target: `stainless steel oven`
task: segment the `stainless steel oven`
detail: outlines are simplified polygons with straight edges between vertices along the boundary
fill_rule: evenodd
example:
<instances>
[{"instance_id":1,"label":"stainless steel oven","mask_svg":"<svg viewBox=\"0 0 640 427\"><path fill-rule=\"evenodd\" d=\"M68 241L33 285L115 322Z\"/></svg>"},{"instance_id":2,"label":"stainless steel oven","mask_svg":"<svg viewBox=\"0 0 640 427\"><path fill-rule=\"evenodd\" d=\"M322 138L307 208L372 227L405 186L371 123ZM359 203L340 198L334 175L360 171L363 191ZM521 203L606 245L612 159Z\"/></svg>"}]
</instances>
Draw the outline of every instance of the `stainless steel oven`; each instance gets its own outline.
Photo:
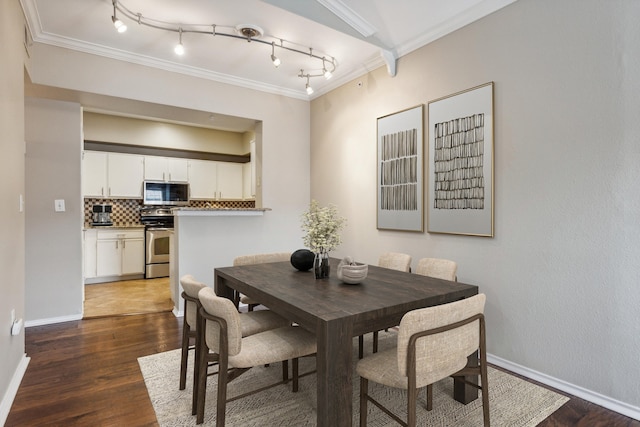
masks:
<instances>
[{"instance_id":1,"label":"stainless steel oven","mask_svg":"<svg viewBox=\"0 0 640 427\"><path fill-rule=\"evenodd\" d=\"M145 261L145 277L149 278L168 277L170 271L169 267L170 251L170 235L173 229L165 228L147 227L145 233L146 236L145 241L146 248Z\"/></svg>"},{"instance_id":2,"label":"stainless steel oven","mask_svg":"<svg viewBox=\"0 0 640 427\"><path fill-rule=\"evenodd\" d=\"M170 236L173 229L173 215L171 208L163 207L143 207L141 210L141 221L145 226L145 278L149 278L168 277L170 273Z\"/></svg>"}]
</instances>

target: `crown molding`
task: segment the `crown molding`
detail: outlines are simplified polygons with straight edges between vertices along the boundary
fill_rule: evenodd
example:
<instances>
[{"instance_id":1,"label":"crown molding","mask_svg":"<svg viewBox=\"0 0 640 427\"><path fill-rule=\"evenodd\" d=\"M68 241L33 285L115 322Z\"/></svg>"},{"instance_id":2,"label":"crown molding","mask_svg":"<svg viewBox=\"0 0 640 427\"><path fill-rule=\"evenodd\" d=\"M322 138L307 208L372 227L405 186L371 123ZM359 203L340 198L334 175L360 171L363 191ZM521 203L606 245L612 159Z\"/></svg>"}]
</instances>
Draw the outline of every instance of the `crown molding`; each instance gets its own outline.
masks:
<instances>
[{"instance_id":1,"label":"crown molding","mask_svg":"<svg viewBox=\"0 0 640 427\"><path fill-rule=\"evenodd\" d=\"M364 37L369 37L378 32L378 29L351 9L340 0L315 0L345 22Z\"/></svg>"}]
</instances>

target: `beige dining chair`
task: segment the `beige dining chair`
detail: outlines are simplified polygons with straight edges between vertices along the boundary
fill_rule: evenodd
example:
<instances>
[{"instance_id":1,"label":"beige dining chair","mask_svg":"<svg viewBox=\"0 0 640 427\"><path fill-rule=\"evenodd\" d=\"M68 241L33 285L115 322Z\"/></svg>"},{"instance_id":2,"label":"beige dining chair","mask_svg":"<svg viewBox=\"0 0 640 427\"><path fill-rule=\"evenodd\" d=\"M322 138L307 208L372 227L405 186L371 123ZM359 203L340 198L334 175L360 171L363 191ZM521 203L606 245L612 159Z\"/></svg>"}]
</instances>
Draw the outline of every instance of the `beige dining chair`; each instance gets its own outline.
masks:
<instances>
[{"instance_id":1,"label":"beige dining chair","mask_svg":"<svg viewBox=\"0 0 640 427\"><path fill-rule=\"evenodd\" d=\"M239 256L234 259L233 264L235 266L239 266L255 264L289 261L291 257L291 253L287 252L276 252L274 253L267 253L248 255ZM260 303L245 295L239 294L239 302L248 305L248 311L253 311L256 306L260 305Z\"/></svg>"},{"instance_id":2,"label":"beige dining chair","mask_svg":"<svg viewBox=\"0 0 640 427\"><path fill-rule=\"evenodd\" d=\"M197 349L199 345L197 333L199 317L198 311L201 306L198 296L199 291L207 286L196 280L194 276L187 274L180 278L180 283L183 289L182 296L185 301L183 319L183 327L181 351L181 361L179 387L183 391L186 387L187 366L188 362L189 351L193 349L197 359ZM240 317L240 321L242 336L249 336L260 332L285 326L287 326L291 323L286 319L269 310L262 310L246 313L241 313ZM192 410L195 414L196 404L196 389L195 385L199 367L197 362L194 362L194 380Z\"/></svg>"},{"instance_id":3,"label":"beige dining chair","mask_svg":"<svg viewBox=\"0 0 640 427\"><path fill-rule=\"evenodd\" d=\"M367 402L372 402L397 422L405 426L414 427L418 421L416 408L419 388L427 387L427 410L432 410L432 384L449 376L454 377L454 381L461 381L482 391L483 418L485 427L489 427L490 422L486 353L486 341L484 311L486 298L484 293L455 302L411 311L403 316L399 328L397 347L368 356L357 362L356 370L360 378L360 427L367 426ZM376 382L385 386L407 390L407 419L406 423L368 393L368 381ZM479 362L477 366L467 367L468 356L479 351ZM480 375L480 385L466 381L464 377L470 375Z\"/></svg>"},{"instance_id":4,"label":"beige dining chair","mask_svg":"<svg viewBox=\"0 0 640 427\"><path fill-rule=\"evenodd\" d=\"M201 320L199 334L198 362L200 366L197 381L197 425L204 421L207 375L207 367L210 362L218 362L218 381L216 419L216 426L220 427L225 425L225 419L227 396L227 384L253 367L279 362L283 363L283 380L272 386L288 383L288 360L292 360L292 392L298 392L298 358L316 353L317 348L315 335L298 326L287 326L242 337L240 314L231 300L217 296L211 288L205 287L199 293ZM245 393L242 397L264 390L265 387Z\"/></svg>"},{"instance_id":5,"label":"beige dining chair","mask_svg":"<svg viewBox=\"0 0 640 427\"><path fill-rule=\"evenodd\" d=\"M378 265L380 267L406 272L411 272L411 265L412 257L408 254L393 252L387 252L380 255ZM360 334L359 338L358 349L359 359L362 359L364 354L364 336ZM373 333L373 342L372 349L374 353L377 352L378 346L378 330Z\"/></svg>"},{"instance_id":6,"label":"beige dining chair","mask_svg":"<svg viewBox=\"0 0 640 427\"><path fill-rule=\"evenodd\" d=\"M454 261L446 259L432 258L421 258L418 262L415 273L426 276L452 281L457 281L457 263Z\"/></svg>"}]
</instances>

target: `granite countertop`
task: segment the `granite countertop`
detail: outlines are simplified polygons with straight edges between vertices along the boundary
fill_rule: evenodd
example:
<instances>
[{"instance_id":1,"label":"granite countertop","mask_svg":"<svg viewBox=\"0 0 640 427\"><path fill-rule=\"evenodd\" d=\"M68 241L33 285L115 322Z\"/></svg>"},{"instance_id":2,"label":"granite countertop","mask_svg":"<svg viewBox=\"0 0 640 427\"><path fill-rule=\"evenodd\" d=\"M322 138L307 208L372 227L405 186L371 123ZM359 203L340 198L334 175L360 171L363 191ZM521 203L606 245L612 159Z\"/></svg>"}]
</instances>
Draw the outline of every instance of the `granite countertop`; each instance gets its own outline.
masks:
<instances>
[{"instance_id":1,"label":"granite countertop","mask_svg":"<svg viewBox=\"0 0 640 427\"><path fill-rule=\"evenodd\" d=\"M187 207L177 207L173 208L173 212L180 211L205 211L203 212L212 211L270 211L272 208L209 208Z\"/></svg>"},{"instance_id":2,"label":"granite countertop","mask_svg":"<svg viewBox=\"0 0 640 427\"><path fill-rule=\"evenodd\" d=\"M84 223L84 230L93 229L104 229L108 230L115 229L143 229L146 227L142 224L138 223L115 223L110 226L94 226L90 223Z\"/></svg>"},{"instance_id":3,"label":"granite countertop","mask_svg":"<svg viewBox=\"0 0 640 427\"><path fill-rule=\"evenodd\" d=\"M263 215L265 211L270 211L270 208L204 208L182 207L172 209L176 217L192 217L199 216L203 217L208 216L212 217L217 216L258 216Z\"/></svg>"}]
</instances>

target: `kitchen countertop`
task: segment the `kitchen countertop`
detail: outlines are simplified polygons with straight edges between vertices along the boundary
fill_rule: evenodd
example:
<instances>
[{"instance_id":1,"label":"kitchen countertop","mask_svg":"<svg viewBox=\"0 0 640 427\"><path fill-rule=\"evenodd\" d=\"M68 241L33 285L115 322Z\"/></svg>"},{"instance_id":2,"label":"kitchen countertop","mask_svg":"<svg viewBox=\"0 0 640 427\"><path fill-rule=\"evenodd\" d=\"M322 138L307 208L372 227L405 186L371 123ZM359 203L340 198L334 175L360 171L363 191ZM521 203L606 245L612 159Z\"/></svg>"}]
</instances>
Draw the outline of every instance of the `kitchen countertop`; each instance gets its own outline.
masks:
<instances>
[{"instance_id":1,"label":"kitchen countertop","mask_svg":"<svg viewBox=\"0 0 640 427\"><path fill-rule=\"evenodd\" d=\"M174 215L178 217L201 216L259 216L263 215L265 211L270 211L270 208L201 208L183 207L173 208Z\"/></svg>"},{"instance_id":2,"label":"kitchen countertop","mask_svg":"<svg viewBox=\"0 0 640 427\"><path fill-rule=\"evenodd\" d=\"M142 224L136 223L115 223L110 226L94 226L89 223L85 223L83 229L86 230L96 230L103 229L107 230L120 229L143 229L146 227Z\"/></svg>"}]
</instances>

